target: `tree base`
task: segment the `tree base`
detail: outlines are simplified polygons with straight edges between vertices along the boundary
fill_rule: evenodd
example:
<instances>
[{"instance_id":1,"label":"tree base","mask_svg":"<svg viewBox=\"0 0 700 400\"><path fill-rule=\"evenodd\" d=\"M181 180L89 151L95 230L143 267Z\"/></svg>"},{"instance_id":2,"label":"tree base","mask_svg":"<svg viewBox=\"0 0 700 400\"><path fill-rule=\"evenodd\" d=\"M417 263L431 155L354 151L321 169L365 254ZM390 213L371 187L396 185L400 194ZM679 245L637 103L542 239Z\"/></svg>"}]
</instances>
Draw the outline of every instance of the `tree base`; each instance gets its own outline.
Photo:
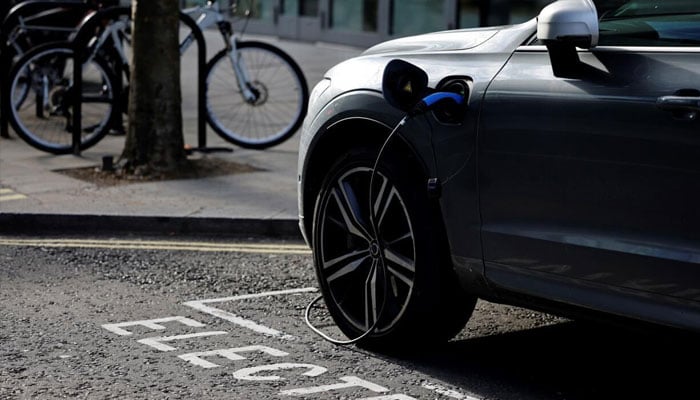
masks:
<instances>
[{"instance_id":1,"label":"tree base","mask_svg":"<svg viewBox=\"0 0 700 400\"><path fill-rule=\"evenodd\" d=\"M70 177L95 184L102 187L147 182L153 182L171 180L198 179L203 178L261 171L261 169L249 165L212 157L203 157L195 159L187 159L184 167L174 171L166 172L160 172L141 167L130 169L118 165L112 170L103 170L101 166L96 166L68 169L57 171Z\"/></svg>"}]
</instances>

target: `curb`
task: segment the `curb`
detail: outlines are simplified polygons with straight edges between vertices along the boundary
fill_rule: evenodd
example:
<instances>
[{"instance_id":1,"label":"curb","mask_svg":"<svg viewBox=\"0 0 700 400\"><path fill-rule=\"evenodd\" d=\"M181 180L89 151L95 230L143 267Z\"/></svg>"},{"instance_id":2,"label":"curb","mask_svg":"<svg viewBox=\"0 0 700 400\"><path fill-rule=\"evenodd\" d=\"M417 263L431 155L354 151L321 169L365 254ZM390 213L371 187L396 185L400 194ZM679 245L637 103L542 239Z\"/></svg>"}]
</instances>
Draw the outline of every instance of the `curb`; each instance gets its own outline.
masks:
<instances>
[{"instance_id":1,"label":"curb","mask_svg":"<svg viewBox=\"0 0 700 400\"><path fill-rule=\"evenodd\" d=\"M303 241L297 219L264 219L173 217L136 216L48 214L0 214L0 234L93 234L97 235L118 234L137 234L174 235L271 238Z\"/></svg>"}]
</instances>

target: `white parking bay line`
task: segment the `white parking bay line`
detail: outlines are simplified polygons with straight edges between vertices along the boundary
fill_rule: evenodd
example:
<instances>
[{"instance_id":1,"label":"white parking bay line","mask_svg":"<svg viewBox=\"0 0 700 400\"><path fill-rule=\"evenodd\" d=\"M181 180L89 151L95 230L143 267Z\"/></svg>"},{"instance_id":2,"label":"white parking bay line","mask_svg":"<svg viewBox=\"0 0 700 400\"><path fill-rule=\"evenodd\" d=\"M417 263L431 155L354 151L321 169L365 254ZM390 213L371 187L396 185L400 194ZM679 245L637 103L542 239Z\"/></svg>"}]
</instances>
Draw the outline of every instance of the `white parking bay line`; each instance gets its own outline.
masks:
<instances>
[{"instance_id":1,"label":"white parking bay line","mask_svg":"<svg viewBox=\"0 0 700 400\"><path fill-rule=\"evenodd\" d=\"M26 199L27 197L28 196L18 193L17 193L10 189L4 188L0 188L0 202L18 200Z\"/></svg>"},{"instance_id":2,"label":"white parking bay line","mask_svg":"<svg viewBox=\"0 0 700 400\"><path fill-rule=\"evenodd\" d=\"M248 319L243 318L232 313L212 306L209 304L237 301L246 299L297 294L316 292L318 289L311 287L303 288L265 292L254 294L250 294L228 297L191 301L183 303L185 305L199 311L225 320L258 333L285 340L296 340L296 337L258 323Z\"/></svg>"},{"instance_id":3,"label":"white parking bay line","mask_svg":"<svg viewBox=\"0 0 700 400\"><path fill-rule=\"evenodd\" d=\"M454 390L449 389L439 384L428 382L423 382L421 386L426 389L431 390L441 395L455 399L460 400L481 400L480 398L473 396L460 393Z\"/></svg>"}]
</instances>

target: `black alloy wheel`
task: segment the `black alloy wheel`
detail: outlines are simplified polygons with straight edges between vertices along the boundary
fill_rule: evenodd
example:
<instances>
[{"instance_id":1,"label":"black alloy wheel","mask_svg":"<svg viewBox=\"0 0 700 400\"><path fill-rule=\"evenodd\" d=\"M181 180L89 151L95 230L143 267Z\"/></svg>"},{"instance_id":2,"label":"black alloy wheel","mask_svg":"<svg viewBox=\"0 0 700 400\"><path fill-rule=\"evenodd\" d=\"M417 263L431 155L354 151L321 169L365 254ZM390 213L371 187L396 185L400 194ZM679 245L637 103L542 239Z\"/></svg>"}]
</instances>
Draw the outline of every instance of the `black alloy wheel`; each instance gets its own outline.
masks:
<instances>
[{"instance_id":1,"label":"black alloy wheel","mask_svg":"<svg viewBox=\"0 0 700 400\"><path fill-rule=\"evenodd\" d=\"M456 284L451 268L447 267L444 237L438 218L437 205L427 197L423 178L412 169L406 168L391 156L385 156L373 179L371 201L369 188L376 150L367 149L354 152L335 164L322 186L315 209L313 243L316 274L328 309L338 327L350 338L355 338L372 329L372 333L362 343L371 347L375 345L393 347L414 339L446 340L458 332L471 314L476 299L463 295ZM462 305L448 304L458 299L465 299Z\"/></svg>"}]
</instances>

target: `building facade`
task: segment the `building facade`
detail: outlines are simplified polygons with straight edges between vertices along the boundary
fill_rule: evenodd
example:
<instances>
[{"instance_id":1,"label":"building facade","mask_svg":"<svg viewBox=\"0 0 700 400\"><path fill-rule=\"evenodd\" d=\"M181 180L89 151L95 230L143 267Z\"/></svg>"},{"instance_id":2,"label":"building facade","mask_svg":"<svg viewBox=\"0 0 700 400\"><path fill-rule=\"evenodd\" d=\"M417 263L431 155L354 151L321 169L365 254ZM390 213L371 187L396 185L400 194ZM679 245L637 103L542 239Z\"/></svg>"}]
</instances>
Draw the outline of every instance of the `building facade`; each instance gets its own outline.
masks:
<instances>
[{"instance_id":1,"label":"building facade","mask_svg":"<svg viewBox=\"0 0 700 400\"><path fill-rule=\"evenodd\" d=\"M238 0L236 9L232 12L235 21L249 9L250 15L246 28L246 32L275 35L287 39L332 42L360 46L368 46L393 38L433 31L509 24L523 22L535 16L542 8L554 0ZM234 0L219 0L224 7L230 6ZM186 4L197 0L181 0Z\"/></svg>"}]
</instances>

